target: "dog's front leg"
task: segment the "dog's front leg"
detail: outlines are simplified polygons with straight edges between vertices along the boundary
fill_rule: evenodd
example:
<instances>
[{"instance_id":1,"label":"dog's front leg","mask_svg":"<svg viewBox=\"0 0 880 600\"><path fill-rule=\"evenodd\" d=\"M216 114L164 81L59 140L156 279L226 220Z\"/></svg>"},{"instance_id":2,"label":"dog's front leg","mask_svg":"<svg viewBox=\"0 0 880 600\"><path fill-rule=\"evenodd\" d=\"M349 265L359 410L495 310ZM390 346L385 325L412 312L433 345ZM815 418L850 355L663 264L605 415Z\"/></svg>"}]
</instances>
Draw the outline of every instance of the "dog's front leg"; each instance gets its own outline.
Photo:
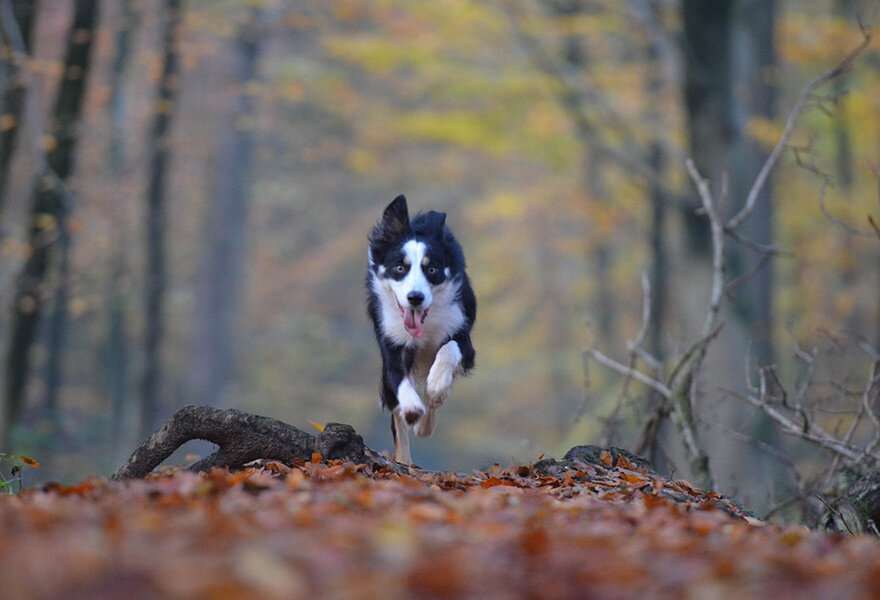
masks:
<instances>
[{"instance_id":1,"label":"dog's front leg","mask_svg":"<svg viewBox=\"0 0 880 600\"><path fill-rule=\"evenodd\" d=\"M455 340L451 340L439 348L427 377L426 389L430 406L441 406L452 386L455 376L461 370L462 355L459 345Z\"/></svg>"},{"instance_id":2,"label":"dog's front leg","mask_svg":"<svg viewBox=\"0 0 880 600\"><path fill-rule=\"evenodd\" d=\"M455 377L461 370L462 355L457 341L451 340L445 344L438 350L433 363L429 371L426 383L426 388L428 399L428 412L419 423L416 429L417 435L424 437L430 436L433 432L435 425L436 410L442 405L449 393Z\"/></svg>"},{"instance_id":3,"label":"dog's front leg","mask_svg":"<svg viewBox=\"0 0 880 600\"><path fill-rule=\"evenodd\" d=\"M409 428L425 417L425 408L410 379L406 376L398 386L397 396L398 406L393 412L395 432L395 460L408 465L412 463L409 439Z\"/></svg>"},{"instance_id":4,"label":"dog's front leg","mask_svg":"<svg viewBox=\"0 0 880 600\"><path fill-rule=\"evenodd\" d=\"M395 450L395 460L411 465L411 459L409 445L409 428L421 419L426 411L424 404L416 391L409 374L412 368L413 354L402 347L391 347L384 347L383 360L382 397L383 405L392 410L392 430L394 434Z\"/></svg>"}]
</instances>

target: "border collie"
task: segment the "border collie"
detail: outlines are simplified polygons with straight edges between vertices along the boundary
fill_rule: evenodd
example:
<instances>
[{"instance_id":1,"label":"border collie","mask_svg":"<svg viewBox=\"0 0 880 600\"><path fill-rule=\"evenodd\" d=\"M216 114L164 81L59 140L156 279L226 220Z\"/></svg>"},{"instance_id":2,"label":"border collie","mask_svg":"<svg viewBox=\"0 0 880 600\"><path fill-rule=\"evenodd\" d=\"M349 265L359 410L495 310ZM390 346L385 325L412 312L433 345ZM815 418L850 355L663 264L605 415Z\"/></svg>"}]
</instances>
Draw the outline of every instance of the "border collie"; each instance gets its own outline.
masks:
<instances>
[{"instance_id":1,"label":"border collie","mask_svg":"<svg viewBox=\"0 0 880 600\"><path fill-rule=\"evenodd\" d=\"M413 427L418 436L429 436L433 431L436 411L447 398L455 376L465 374L474 367L475 351L470 338L470 332L476 317L476 300L466 272L463 251L446 224L446 214L434 211L420 213L410 220L405 196L399 194L386 208L381 219L369 235L367 279L368 313L373 324L383 363L380 392L380 404L392 412L391 428L395 446L394 460L407 464L412 464L408 430Z\"/></svg>"}]
</instances>

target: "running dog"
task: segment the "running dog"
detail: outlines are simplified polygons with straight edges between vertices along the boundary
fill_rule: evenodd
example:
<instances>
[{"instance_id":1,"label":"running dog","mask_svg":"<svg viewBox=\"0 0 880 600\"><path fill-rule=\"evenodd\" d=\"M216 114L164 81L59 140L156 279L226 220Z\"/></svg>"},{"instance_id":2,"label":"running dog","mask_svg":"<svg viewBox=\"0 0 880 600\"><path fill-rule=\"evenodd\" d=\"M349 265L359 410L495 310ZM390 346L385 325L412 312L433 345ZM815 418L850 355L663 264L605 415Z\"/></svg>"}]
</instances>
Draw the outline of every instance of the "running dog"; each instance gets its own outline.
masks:
<instances>
[{"instance_id":1,"label":"running dog","mask_svg":"<svg viewBox=\"0 0 880 600\"><path fill-rule=\"evenodd\" d=\"M467 274L463 250L446 224L446 214L434 211L420 213L410 220L406 197L400 194L386 208L381 218L369 235L367 278L368 314L373 324L383 363L380 392L380 404L392 413L391 428L395 446L394 460L407 464L412 464L409 437L410 427L420 436L431 436L435 425L435 413L447 397L456 376L467 374L474 367L475 353L470 334L476 318L476 299Z\"/></svg>"}]
</instances>

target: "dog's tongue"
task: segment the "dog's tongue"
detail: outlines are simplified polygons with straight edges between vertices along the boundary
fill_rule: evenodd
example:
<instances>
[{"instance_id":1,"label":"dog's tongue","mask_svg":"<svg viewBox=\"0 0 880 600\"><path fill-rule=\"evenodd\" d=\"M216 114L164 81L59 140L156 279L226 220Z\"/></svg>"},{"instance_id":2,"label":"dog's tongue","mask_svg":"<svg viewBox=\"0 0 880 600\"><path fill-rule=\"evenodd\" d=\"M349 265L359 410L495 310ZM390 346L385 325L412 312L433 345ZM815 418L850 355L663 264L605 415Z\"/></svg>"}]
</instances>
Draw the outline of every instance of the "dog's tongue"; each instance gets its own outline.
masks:
<instances>
[{"instance_id":1,"label":"dog's tongue","mask_svg":"<svg viewBox=\"0 0 880 600\"><path fill-rule=\"evenodd\" d=\"M407 332L415 337L420 337L422 333L422 319L420 314L416 314L415 310L410 308L404 311L404 324Z\"/></svg>"}]
</instances>

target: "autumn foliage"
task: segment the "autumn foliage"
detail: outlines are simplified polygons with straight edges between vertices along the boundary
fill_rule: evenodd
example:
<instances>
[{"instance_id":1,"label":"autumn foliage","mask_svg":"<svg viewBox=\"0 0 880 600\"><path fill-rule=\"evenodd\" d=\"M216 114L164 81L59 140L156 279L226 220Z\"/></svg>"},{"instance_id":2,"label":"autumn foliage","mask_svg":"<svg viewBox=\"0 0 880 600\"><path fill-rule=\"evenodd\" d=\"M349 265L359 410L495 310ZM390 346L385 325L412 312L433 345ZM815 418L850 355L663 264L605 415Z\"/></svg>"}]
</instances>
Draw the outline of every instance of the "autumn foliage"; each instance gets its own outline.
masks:
<instances>
[{"instance_id":1,"label":"autumn foliage","mask_svg":"<svg viewBox=\"0 0 880 600\"><path fill-rule=\"evenodd\" d=\"M608 453L601 455L605 466L582 464L574 470L551 461L469 474L414 472L411 476L340 461L322 462L319 454L291 468L275 461L237 472L216 469L203 475L173 468L141 480L121 482L93 479L71 486L53 484L0 499L0 578L5 598L85 597L96 598L169 596L187 598L467 598L772 597L871 597L880 592L880 544L874 539L815 533L802 528L782 528L757 522L720 495L697 490L685 481L666 481L623 459L614 468Z\"/></svg>"}]
</instances>

